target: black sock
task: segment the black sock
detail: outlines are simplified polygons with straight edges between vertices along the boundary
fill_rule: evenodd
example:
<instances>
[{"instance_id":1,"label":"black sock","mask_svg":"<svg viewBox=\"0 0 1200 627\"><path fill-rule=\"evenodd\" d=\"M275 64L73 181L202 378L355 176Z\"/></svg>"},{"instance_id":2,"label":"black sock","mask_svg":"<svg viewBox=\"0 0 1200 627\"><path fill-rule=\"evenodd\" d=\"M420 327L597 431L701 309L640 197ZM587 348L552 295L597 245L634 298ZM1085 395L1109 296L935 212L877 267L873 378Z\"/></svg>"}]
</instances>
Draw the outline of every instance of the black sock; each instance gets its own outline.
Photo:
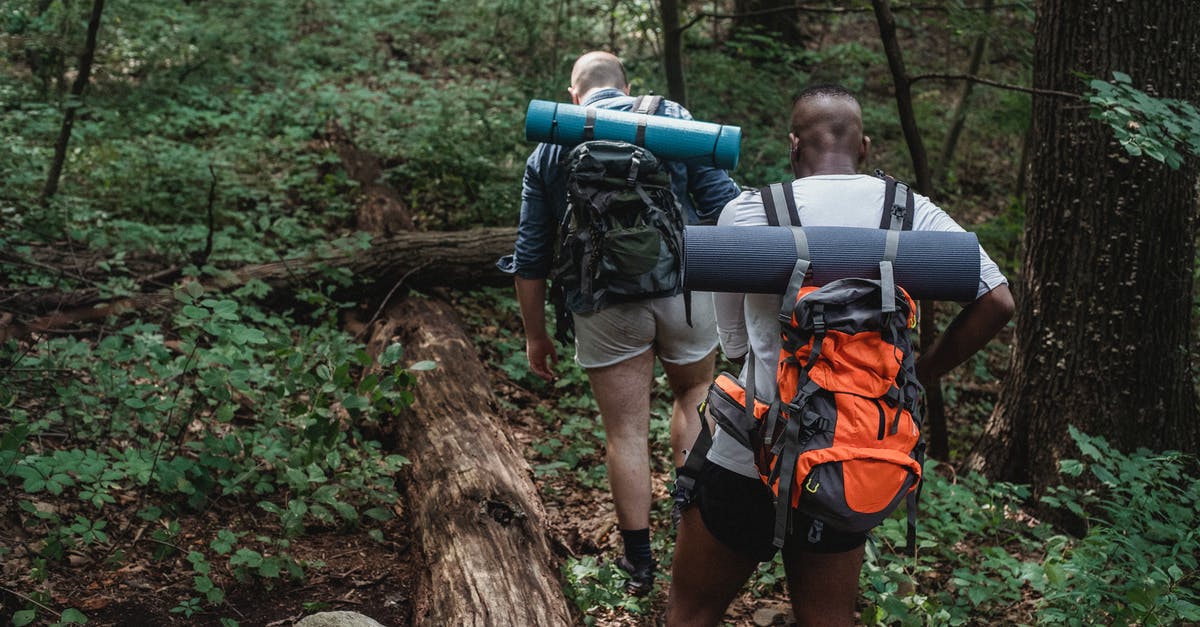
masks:
<instances>
[{"instance_id":1,"label":"black sock","mask_svg":"<svg viewBox=\"0 0 1200 627\"><path fill-rule=\"evenodd\" d=\"M620 530L624 546L624 549L626 558L636 565L644 564L652 560L649 527L637 530Z\"/></svg>"}]
</instances>

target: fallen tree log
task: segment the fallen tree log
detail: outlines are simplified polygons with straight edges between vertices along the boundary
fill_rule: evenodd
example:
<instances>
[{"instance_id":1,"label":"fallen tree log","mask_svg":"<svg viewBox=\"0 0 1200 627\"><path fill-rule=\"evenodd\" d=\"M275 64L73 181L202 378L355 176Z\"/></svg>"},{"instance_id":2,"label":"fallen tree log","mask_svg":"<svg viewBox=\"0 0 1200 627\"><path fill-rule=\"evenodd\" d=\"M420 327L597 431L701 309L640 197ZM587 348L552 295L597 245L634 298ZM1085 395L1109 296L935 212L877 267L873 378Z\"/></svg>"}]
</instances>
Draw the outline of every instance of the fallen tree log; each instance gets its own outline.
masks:
<instances>
[{"instance_id":1,"label":"fallen tree log","mask_svg":"<svg viewBox=\"0 0 1200 627\"><path fill-rule=\"evenodd\" d=\"M338 296L347 299L385 293L399 283L418 289L441 287L467 289L490 285L508 285L512 279L494 267L497 257L511 252L516 236L516 228L490 227L458 231L436 232L407 232L375 238L367 250L331 250L318 254L241 267L204 283L206 288L220 291L240 286L251 280L261 280L277 290L290 291L296 287L313 286L326 272L343 270L354 278L353 285ZM45 315L28 322L17 321L6 327L0 325L0 340L63 327L80 321L97 320L126 311L148 309L174 303L170 290L160 289L115 299L106 299L98 287L63 293L53 293L26 299L11 309L18 314Z\"/></svg>"},{"instance_id":2,"label":"fallen tree log","mask_svg":"<svg viewBox=\"0 0 1200 627\"><path fill-rule=\"evenodd\" d=\"M414 620L415 625L568 625L576 622L565 598L544 525L545 513L530 477L530 467L496 415L497 403L476 351L451 306L441 301L412 297L388 308L387 314L372 334L372 353L399 336L407 360L433 360L438 368L418 375L414 405L395 422L401 450L410 460L405 493L427 567L419 582Z\"/></svg>"}]
</instances>

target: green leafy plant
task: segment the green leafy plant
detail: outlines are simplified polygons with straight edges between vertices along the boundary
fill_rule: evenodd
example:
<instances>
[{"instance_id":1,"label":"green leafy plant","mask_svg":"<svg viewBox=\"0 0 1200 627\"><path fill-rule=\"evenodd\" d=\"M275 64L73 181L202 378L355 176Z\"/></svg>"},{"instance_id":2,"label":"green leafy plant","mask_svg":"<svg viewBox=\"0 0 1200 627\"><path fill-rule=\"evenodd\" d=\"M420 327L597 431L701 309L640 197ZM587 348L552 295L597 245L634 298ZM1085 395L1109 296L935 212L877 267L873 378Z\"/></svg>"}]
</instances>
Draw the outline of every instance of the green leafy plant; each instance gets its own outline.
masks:
<instances>
[{"instance_id":1,"label":"green leafy plant","mask_svg":"<svg viewBox=\"0 0 1200 627\"><path fill-rule=\"evenodd\" d=\"M1065 459L1059 464L1064 475L1081 478L1086 472L1099 487L1087 489L1061 487L1051 491L1042 501L1083 517L1089 524L1088 534L1079 541L1060 535L1048 541L1043 578L1036 581L1036 589L1043 593L1041 619L1048 624L1075 624L1100 620L1110 623L1160 625L1200 621L1200 531L1200 480L1196 473L1196 460L1175 452L1158 453L1143 449L1127 454L1117 451L1101 438L1084 435L1073 427L1069 429L1083 456L1078 460Z\"/></svg>"},{"instance_id":2,"label":"green leafy plant","mask_svg":"<svg viewBox=\"0 0 1200 627\"><path fill-rule=\"evenodd\" d=\"M1132 156L1146 156L1178 170L1186 155L1200 156L1200 111L1195 104L1183 100L1154 97L1134 87L1129 74L1113 71L1113 81L1094 79L1087 83L1092 91L1084 96L1092 108L1091 117L1107 123L1123 148Z\"/></svg>"},{"instance_id":3,"label":"green leafy plant","mask_svg":"<svg viewBox=\"0 0 1200 627\"><path fill-rule=\"evenodd\" d=\"M581 558L569 558L562 568L566 583L565 592L568 599L575 603L578 608L585 613L585 623L594 625L596 621L592 614L600 610L621 609L640 614L645 612L649 606L649 597L633 597L625 592L624 587L629 575L618 568L614 562L600 562L593 556L585 556Z\"/></svg>"}]
</instances>

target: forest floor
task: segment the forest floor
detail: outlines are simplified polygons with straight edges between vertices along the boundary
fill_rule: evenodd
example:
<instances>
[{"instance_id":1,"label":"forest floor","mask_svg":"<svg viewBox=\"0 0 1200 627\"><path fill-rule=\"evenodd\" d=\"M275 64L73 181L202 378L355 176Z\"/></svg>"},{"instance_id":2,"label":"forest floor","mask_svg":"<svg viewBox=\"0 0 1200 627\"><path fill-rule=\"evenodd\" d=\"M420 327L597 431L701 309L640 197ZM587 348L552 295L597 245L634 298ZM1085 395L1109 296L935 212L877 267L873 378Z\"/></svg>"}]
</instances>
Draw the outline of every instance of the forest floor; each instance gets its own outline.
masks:
<instances>
[{"instance_id":1,"label":"forest floor","mask_svg":"<svg viewBox=\"0 0 1200 627\"><path fill-rule=\"evenodd\" d=\"M281 546L277 517L264 515L249 499L218 501L198 512L180 515L177 528L137 516L144 506L135 495L116 493L116 513L108 515L107 541L68 549L64 560L49 563L38 555L28 525L31 517L22 511L20 490L0 491L0 546L9 547L0 564L0 622L9 623L16 609L40 606L39 620L51 615L53 608L75 607L85 613L91 625L219 625L227 618L244 625L290 625L305 615L320 611L349 610L366 614L386 625L403 626L412 622L418 578L424 569L403 501L393 506L395 517L381 524L382 543L359 531L310 527ZM621 542L603 468L603 435L581 371L569 364L559 364L564 379L552 386L533 380L526 370L520 324L511 299L486 292L455 299L468 335L473 336L501 407L498 420L526 455L545 508L551 542L561 558L569 597L585 608L580 617L593 625L618 626L660 624L665 610L673 535L670 525L670 472L665 431L669 409L663 380L655 393L652 427L654 506L651 519L660 574L655 591L631 610L610 565L619 555ZM210 578L224 593L224 603L201 604L190 552L206 550L204 542L232 524L265 541L276 542L272 550L308 565L303 578L252 578L241 581L226 568L214 566ZM728 611L726 623L738 626L783 624L788 613L782 582L763 575L745 589ZM971 430L965 423L977 419L995 397L997 381L966 384L947 407L953 434ZM42 492L32 503L37 510L67 517L79 513L79 501ZM560 360L570 362L574 349L560 346Z\"/></svg>"},{"instance_id":2,"label":"forest floor","mask_svg":"<svg viewBox=\"0 0 1200 627\"><path fill-rule=\"evenodd\" d=\"M187 600L200 596L195 587L193 564L187 559L190 550L205 550L205 541L237 519L239 528L252 530L256 536L277 538L284 535L270 519L250 503L218 503L202 512L182 515L166 540L162 523L137 518L138 505L132 498L120 512L110 515L106 550L69 550L64 564L47 565L47 561L34 555L18 514L19 489L0 492L0 545L13 549L0 564L0 624L12 624L14 610L33 604L42 608L34 625L48 625L54 608L76 608L86 615L88 625L144 626L177 625L222 625L222 619L231 619L244 626L289 626L306 615L321 611L346 610L363 613L391 627L411 623L414 581L422 568L409 541L413 534L403 513L379 525L385 541L377 542L363 533L311 528L277 549L310 566L301 580L283 576L273 582L256 579L239 581L215 566L210 575L214 583L225 591L225 601L213 607L195 607L195 613L182 610ZM46 512L66 507L66 500L43 495L34 505ZM37 590L35 598L18 591Z\"/></svg>"}]
</instances>

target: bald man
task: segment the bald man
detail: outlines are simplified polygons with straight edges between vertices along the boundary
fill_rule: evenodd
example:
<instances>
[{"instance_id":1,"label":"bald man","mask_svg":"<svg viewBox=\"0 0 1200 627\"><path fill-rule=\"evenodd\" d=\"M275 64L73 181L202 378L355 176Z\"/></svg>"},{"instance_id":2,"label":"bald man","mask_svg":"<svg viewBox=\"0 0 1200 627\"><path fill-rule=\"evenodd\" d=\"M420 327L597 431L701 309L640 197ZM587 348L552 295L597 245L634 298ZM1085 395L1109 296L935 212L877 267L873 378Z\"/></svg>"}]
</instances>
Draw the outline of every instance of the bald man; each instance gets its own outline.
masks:
<instances>
[{"instance_id":1,"label":"bald man","mask_svg":"<svg viewBox=\"0 0 1200 627\"><path fill-rule=\"evenodd\" d=\"M577 362L585 369L601 414L606 438L606 464L625 553L617 564L631 574L626 590L640 596L651 591L657 565L650 548L651 473L648 446L651 389L655 357L661 363L674 399L670 430L673 464L681 467L686 451L700 430L697 408L712 380L717 337L711 299L707 294L692 294L691 326L687 322L684 295L617 304L596 311L580 298L578 286L567 286L564 296L574 319ZM532 373L550 382L558 352L547 330L544 312L546 284L554 254L554 239L566 210L565 173L559 163L566 147L541 143L529 157L524 175L520 221L514 254L501 259L500 268L513 274L525 330L528 363ZM575 105L627 111L634 105L624 67L615 55L597 50L583 55L574 63L568 92ZM689 224L711 221L740 190L723 170L667 161L673 190ZM664 99L655 114L690 120L690 114L677 103Z\"/></svg>"},{"instance_id":2,"label":"bald man","mask_svg":"<svg viewBox=\"0 0 1200 627\"><path fill-rule=\"evenodd\" d=\"M705 464L697 478L693 502L683 513L676 542L667 619L668 625L717 625L727 607L759 563L773 558L774 507L772 494L759 478L752 452L717 427ZM802 226L839 226L879 228L886 184L881 178L857 173L869 154L870 140L864 135L860 105L851 92L837 85L816 85L801 92L793 108L789 138L791 167L796 178L791 184ZM793 612L798 625L853 625L866 533L843 533L794 511L792 527L782 549ZM768 402L775 400L776 362L780 353L779 312L782 300L780 295L717 293L714 298L722 348L732 360L742 360L753 347L754 362L744 365L741 378L744 386L749 369L754 367L757 399ZM976 300L965 307L931 349L923 352L915 365L922 384L949 371L985 345L1011 317L1014 304L1003 275L980 248L981 277ZM726 207L718 224L725 226L762 226L768 223L760 193L744 192ZM924 196L916 195L913 230L962 231L961 227Z\"/></svg>"}]
</instances>

